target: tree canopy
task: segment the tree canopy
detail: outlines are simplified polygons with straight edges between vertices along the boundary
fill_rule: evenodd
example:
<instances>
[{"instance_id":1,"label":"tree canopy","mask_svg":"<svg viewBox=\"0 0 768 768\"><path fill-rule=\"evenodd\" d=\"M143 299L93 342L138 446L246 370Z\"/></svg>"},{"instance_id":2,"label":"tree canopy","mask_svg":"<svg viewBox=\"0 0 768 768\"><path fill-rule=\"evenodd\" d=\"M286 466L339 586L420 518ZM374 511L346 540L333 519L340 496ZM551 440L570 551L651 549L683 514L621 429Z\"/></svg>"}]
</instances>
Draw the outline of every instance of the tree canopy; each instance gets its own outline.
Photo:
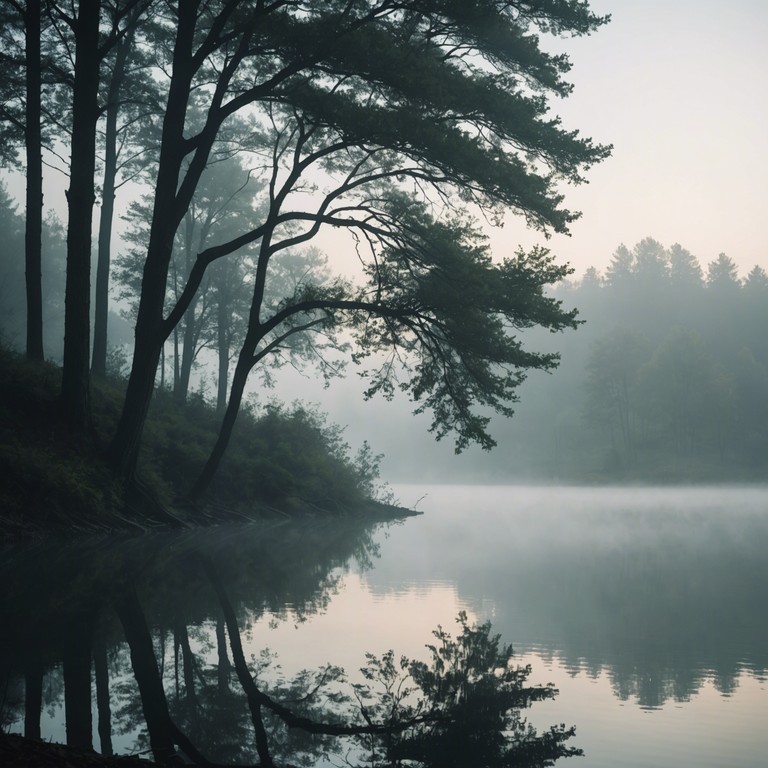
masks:
<instances>
[{"instance_id":1,"label":"tree canopy","mask_svg":"<svg viewBox=\"0 0 768 768\"><path fill-rule=\"evenodd\" d=\"M454 433L459 450L471 442L491 447L484 407L507 414L528 368L553 368L558 356L525 350L517 332L534 324L556 331L575 324L575 315L544 295L543 287L568 273L543 249L492 256L472 220L478 214L494 222L511 209L544 234L566 231L579 214L564 206L564 185L582 183L586 170L609 155L610 149L563 127L550 102L570 94L569 59L542 46L540 36L588 35L607 21L578 1L518 2L430 0L330 0L324 3L223 1L168 4L146 0L92 1L76 11L54 0L45 6L54 29L70 30L57 43L75 51L74 64L60 79L71 87L71 171L64 399L77 426L87 414L88 297L84 280L89 271L88 211L94 198L95 127L100 117L99 94L111 94L119 57L143 62L143 82L152 81L152 102L164 104L157 146L148 147L149 219L141 277L137 281L135 346L124 408L108 455L120 475L131 478L164 344L182 321L189 326L209 269L249 246L253 249L252 300L216 454L225 448L250 370L302 333L332 335L347 326L358 341L357 360L383 352L387 362L372 367L370 393L406 388L419 410L430 410L436 436ZM179 286L171 272L178 232L201 197L206 169L226 153L235 154L262 191L260 201L195 255ZM270 301L274 259L331 227L348 232L356 242L364 280L350 280L338 256L329 264L338 276L322 284L304 279L276 303ZM406 363L396 383L394 361ZM103 335L98 357L103 368Z\"/></svg>"}]
</instances>

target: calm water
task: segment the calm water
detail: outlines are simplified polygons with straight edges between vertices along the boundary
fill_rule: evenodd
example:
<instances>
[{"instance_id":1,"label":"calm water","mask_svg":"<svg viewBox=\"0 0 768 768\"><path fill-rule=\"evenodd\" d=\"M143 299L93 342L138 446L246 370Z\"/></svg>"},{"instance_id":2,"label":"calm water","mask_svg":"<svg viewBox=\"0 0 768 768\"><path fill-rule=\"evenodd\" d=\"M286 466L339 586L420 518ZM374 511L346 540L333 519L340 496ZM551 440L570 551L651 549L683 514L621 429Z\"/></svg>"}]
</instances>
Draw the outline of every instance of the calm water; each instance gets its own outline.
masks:
<instances>
[{"instance_id":1,"label":"calm water","mask_svg":"<svg viewBox=\"0 0 768 768\"><path fill-rule=\"evenodd\" d=\"M77 680L78 647L93 689L80 708L90 707L93 722L80 718L96 746L110 742L117 753L148 749L147 730L126 637L144 621L173 720L195 736L196 745L218 761L254 761L252 726L225 649L222 608L210 578L211 567L238 618L245 658L273 693L296 698L301 686L289 684L297 673L329 663L343 666L353 682L368 653L394 652L428 660L426 646L438 624L455 633L457 613L467 611L470 620L486 621L514 647L516 663L531 665L533 683L554 683L560 692L555 699L536 703L524 713L539 730L557 723L576 726L576 736L567 744L584 749L585 756L558 761L562 766L765 766L768 749L766 670L768 663L768 490L688 489L596 489L432 486L396 488L400 501L426 513L401 524L366 529L358 524L317 521L307 525L238 528L185 536L156 536L116 543L86 542L70 548L45 546L3 552L2 651L2 723L17 732L39 720L42 737L65 741L65 659L69 681ZM274 750L306 765L340 764L331 747L287 742ZM111 702L98 704L97 673L106 669ZM41 703L31 714L25 703L38 680Z\"/></svg>"}]
</instances>

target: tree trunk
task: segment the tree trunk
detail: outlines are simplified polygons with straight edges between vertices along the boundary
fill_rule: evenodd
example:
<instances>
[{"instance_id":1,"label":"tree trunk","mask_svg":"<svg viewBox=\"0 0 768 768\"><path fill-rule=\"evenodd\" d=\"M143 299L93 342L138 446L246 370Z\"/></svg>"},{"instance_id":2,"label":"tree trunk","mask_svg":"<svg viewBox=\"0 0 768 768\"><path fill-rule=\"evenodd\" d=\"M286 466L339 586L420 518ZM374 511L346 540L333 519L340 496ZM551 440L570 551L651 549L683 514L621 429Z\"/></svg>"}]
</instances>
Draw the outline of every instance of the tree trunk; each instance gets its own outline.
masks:
<instances>
[{"instance_id":1,"label":"tree trunk","mask_svg":"<svg viewBox=\"0 0 768 768\"><path fill-rule=\"evenodd\" d=\"M218 417L222 418L226 410L228 381L229 353L229 326L230 320L228 308L220 295L217 307L217 326L218 360L217 401L216 411Z\"/></svg>"},{"instance_id":2,"label":"tree trunk","mask_svg":"<svg viewBox=\"0 0 768 768\"><path fill-rule=\"evenodd\" d=\"M106 643L102 634L97 634L94 644L93 651L94 670L95 676L98 719L98 730L100 742L100 752L104 755L114 755L111 734L111 712L109 688L109 676Z\"/></svg>"},{"instance_id":3,"label":"tree trunk","mask_svg":"<svg viewBox=\"0 0 768 768\"><path fill-rule=\"evenodd\" d=\"M79 15L75 23L75 63L70 175L70 185L67 192L68 210L66 290L65 303L65 333L61 401L65 417L73 429L85 430L89 416L90 297L91 235L95 192L94 187L96 136L98 109L99 62L98 37L100 0L82 0L79 5Z\"/></svg>"},{"instance_id":4,"label":"tree trunk","mask_svg":"<svg viewBox=\"0 0 768 768\"><path fill-rule=\"evenodd\" d=\"M210 761L203 756L173 722L169 714L166 697L156 659L152 640L146 620L133 584L128 583L115 602L115 609L122 624L129 647L134 674L138 685L152 750L157 762L163 765L170 762L175 754L174 746L178 744L195 765L210 765Z\"/></svg>"},{"instance_id":5,"label":"tree trunk","mask_svg":"<svg viewBox=\"0 0 768 768\"><path fill-rule=\"evenodd\" d=\"M248 376L251 369L251 355L244 351L240 354L233 378L231 393L222 424L216 442L202 471L190 492L189 497L194 500L201 498L208 488L219 466L230 440L243 395Z\"/></svg>"},{"instance_id":6,"label":"tree trunk","mask_svg":"<svg viewBox=\"0 0 768 768\"><path fill-rule=\"evenodd\" d=\"M118 476L130 482L134 479L141 437L151 401L162 343L153 343L151 332L145 331L140 334L137 327L133 361L121 417L109 449L108 457L113 470Z\"/></svg>"},{"instance_id":7,"label":"tree trunk","mask_svg":"<svg viewBox=\"0 0 768 768\"><path fill-rule=\"evenodd\" d=\"M173 737L171 721L148 627L133 584L129 584L115 603L115 609L122 624L127 642L129 646L132 666L139 690L151 747L156 761L164 765L175 753L175 741Z\"/></svg>"},{"instance_id":8,"label":"tree trunk","mask_svg":"<svg viewBox=\"0 0 768 768\"><path fill-rule=\"evenodd\" d=\"M207 490L219 466L230 440L243 395L248 376L255 363L255 352L264 335L259 318L264 292L264 287L271 246L271 231L264 234L260 248L260 254L252 301L249 313L248 330L239 354L233 377L230 396L215 445L201 473L188 496L193 500L199 499Z\"/></svg>"},{"instance_id":9,"label":"tree trunk","mask_svg":"<svg viewBox=\"0 0 768 768\"><path fill-rule=\"evenodd\" d=\"M41 249L43 192L42 181L41 98L41 56L40 47L41 25L41 0L27 0L25 17L26 71L25 141L26 157L26 212L25 235L25 267L27 310L26 355L30 360L44 360L43 335L43 319Z\"/></svg>"},{"instance_id":10,"label":"tree trunk","mask_svg":"<svg viewBox=\"0 0 768 768\"><path fill-rule=\"evenodd\" d=\"M94 323L93 352L91 366L92 374L106 376L108 328L109 280L111 253L111 242L117 169L117 119L119 111L119 97L125 73L125 66L130 43L130 36L121 41L117 46L115 62L110 82L106 112L104 174L99 228Z\"/></svg>"},{"instance_id":11,"label":"tree trunk","mask_svg":"<svg viewBox=\"0 0 768 768\"><path fill-rule=\"evenodd\" d=\"M41 729L40 725L42 705L43 669L38 657L27 664L25 671L25 700L24 735L26 739L41 740Z\"/></svg>"},{"instance_id":12,"label":"tree trunk","mask_svg":"<svg viewBox=\"0 0 768 768\"><path fill-rule=\"evenodd\" d=\"M65 716L67 745L88 751L93 749L91 702L91 628L89 620L85 617L76 615L70 619L70 631L64 641L63 670L65 693Z\"/></svg>"},{"instance_id":13,"label":"tree trunk","mask_svg":"<svg viewBox=\"0 0 768 768\"><path fill-rule=\"evenodd\" d=\"M177 401L183 403L187 398L198 338L199 336L197 326L198 321L195 317L195 309L197 301L193 300L184 315L185 321L182 342L181 364L178 379L174 391L174 396Z\"/></svg>"},{"instance_id":14,"label":"tree trunk","mask_svg":"<svg viewBox=\"0 0 768 768\"><path fill-rule=\"evenodd\" d=\"M163 125L161 148L148 250L143 273L141 293L135 333L134 357L121 416L109 450L109 457L113 470L122 478L131 479L135 472L140 442L154 388L155 377L162 347L168 334L163 325L163 312L174 236L181 219L177 194L180 173L184 152L184 127L192 75L191 53L198 3L188 2L179 5L177 33L174 51L173 71Z\"/></svg>"},{"instance_id":15,"label":"tree trunk","mask_svg":"<svg viewBox=\"0 0 768 768\"><path fill-rule=\"evenodd\" d=\"M217 614L216 625L217 651L218 662L217 667L217 682L219 695L223 697L229 692L229 681L231 670L231 664L228 657L226 645L226 630L224 617L221 611Z\"/></svg>"}]
</instances>

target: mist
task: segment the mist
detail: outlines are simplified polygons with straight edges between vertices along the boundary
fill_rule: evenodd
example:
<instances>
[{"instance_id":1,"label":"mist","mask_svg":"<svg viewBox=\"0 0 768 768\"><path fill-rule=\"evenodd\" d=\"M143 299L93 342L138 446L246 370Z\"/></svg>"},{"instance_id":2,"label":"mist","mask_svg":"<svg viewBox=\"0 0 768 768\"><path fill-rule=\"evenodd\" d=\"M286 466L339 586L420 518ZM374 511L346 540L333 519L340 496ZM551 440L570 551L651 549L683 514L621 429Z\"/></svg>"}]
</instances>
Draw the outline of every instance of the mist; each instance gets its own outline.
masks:
<instances>
[{"instance_id":1,"label":"mist","mask_svg":"<svg viewBox=\"0 0 768 768\"><path fill-rule=\"evenodd\" d=\"M753 768L767 753L764 590L768 525L768 275L763 233L767 5L750 0L729 4L551 0L521 3L366 0L313 2L44 0L0 4L0 581L0 763L113 766L118 763L262 766L266 768L541 766L584 755L593 768Z\"/></svg>"}]
</instances>

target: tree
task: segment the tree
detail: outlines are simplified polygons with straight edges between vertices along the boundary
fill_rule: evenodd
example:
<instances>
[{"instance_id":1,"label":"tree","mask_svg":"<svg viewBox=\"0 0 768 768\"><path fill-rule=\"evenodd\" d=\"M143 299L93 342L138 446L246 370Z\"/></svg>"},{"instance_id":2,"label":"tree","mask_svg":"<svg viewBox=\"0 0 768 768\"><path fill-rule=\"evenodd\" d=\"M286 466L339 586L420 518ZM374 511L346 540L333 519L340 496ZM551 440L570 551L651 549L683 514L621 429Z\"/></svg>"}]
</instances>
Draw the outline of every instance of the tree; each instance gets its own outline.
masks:
<instances>
[{"instance_id":1,"label":"tree","mask_svg":"<svg viewBox=\"0 0 768 768\"><path fill-rule=\"evenodd\" d=\"M579 284L579 288L582 290L591 291L599 291L603 286L604 282L603 278L597 269L593 267L589 267L585 272Z\"/></svg>"},{"instance_id":2,"label":"tree","mask_svg":"<svg viewBox=\"0 0 768 768\"><path fill-rule=\"evenodd\" d=\"M64 414L72 427L81 430L86 426L89 414L90 302L91 232L95 192L94 188L96 139L96 124L98 119L99 47L100 0L82 0L77 17L68 17L61 13L72 30L75 40L75 62L72 107L72 126L70 172L70 183L67 193L68 216L67 229L67 267L65 307L65 329L61 400Z\"/></svg>"},{"instance_id":3,"label":"tree","mask_svg":"<svg viewBox=\"0 0 768 768\"><path fill-rule=\"evenodd\" d=\"M654 352L641 374L641 385L646 412L663 438L677 455L691 455L700 450L703 436L712 417L726 416L731 406L729 398L724 396L715 366L698 334L686 328L678 327L670 330L667 336Z\"/></svg>"},{"instance_id":4,"label":"tree","mask_svg":"<svg viewBox=\"0 0 768 768\"><path fill-rule=\"evenodd\" d=\"M309 124L315 144L294 171L300 178L305 169L337 151L327 168L354 183L356 162L376 156L380 181L393 188L411 182L437 201L450 200L455 191L490 214L511 207L540 229L564 232L577 215L563 208L556 181L581 182L583 171L609 154L609 147L593 145L548 116L547 95L566 96L572 87L561 78L569 67L566 57L549 55L539 48L535 29L561 34L588 34L607 20L591 13L585 3L557 1L543 9L485 3L397 2L371 0L355 4L333 1L316 8L231 2L221 6L181 3L173 20L175 27L152 220L136 328L136 344L124 409L109 453L113 465L124 477L132 474L162 346L185 311L208 265L251 242L268 252L276 227L303 220L311 221L307 238L329 221L323 211L260 222L239 237L200 254L179 303L164 317L163 308L174 236L191 201L220 129L236 113L247 108L265 119L276 105ZM413 391L438 410L441 428L464 424L466 437L485 439L481 421L444 402L458 393L453 380L436 381L438 366L428 368ZM541 308L537 277L514 259L494 277L507 288L519 279L517 318L524 323L526 304ZM204 127L189 135L185 119L191 95L204 82L208 100ZM496 403L508 389L489 377L490 399ZM323 303L304 307L332 313L339 310L326 294ZM399 314L382 303L384 324ZM286 186L272 176L272 193ZM256 284L261 292L264 275L257 271ZM484 349L489 367L497 361ZM534 358L519 357L523 366ZM351 153L339 168L345 150ZM477 276L484 272L476 259Z\"/></svg>"},{"instance_id":5,"label":"tree","mask_svg":"<svg viewBox=\"0 0 768 768\"><path fill-rule=\"evenodd\" d=\"M115 5L108 28L101 35L102 0L84 0L79 4L77 14L68 15L62 4L53 4L52 12L55 18L68 29L74 45L74 66L71 85L71 119L67 236L67 265L65 311L65 330L61 398L62 412L72 428L82 431L89 419L90 375L90 309L91 235L95 197L95 184L97 123L100 115L99 92L101 65L108 52L126 36L139 16L138 8L145 6L149 0L126 0Z\"/></svg>"},{"instance_id":6,"label":"tree","mask_svg":"<svg viewBox=\"0 0 768 768\"><path fill-rule=\"evenodd\" d=\"M403 656L398 662L391 651L380 658L369 654L367 665L362 671L370 685L358 687L360 697L371 717L391 723L392 731L372 745L371 763L395 766L413 764L427 768L457 768L470 765L486 768L509 765L551 766L559 758L584 754L582 750L564 745L575 733L575 729L557 726L538 734L521 715L521 710L536 702L553 698L558 692L551 686L530 686L527 681L532 669L514 665L512 647L501 644L499 635L492 635L490 622L469 626L465 612L460 612L457 621L459 629L455 637L441 627L433 632L434 642L428 645L429 662L411 661ZM413 726L403 731L395 728L398 722L414 721Z\"/></svg>"},{"instance_id":7,"label":"tree","mask_svg":"<svg viewBox=\"0 0 768 768\"><path fill-rule=\"evenodd\" d=\"M146 129L160 110L154 99L152 78L147 75L149 65L145 60L144 47L135 41L138 23L147 24L147 2L123 2L108 6L111 24L118 28L125 14L125 34L112 46L103 108L104 119L103 146L103 172L99 224L96 281L94 300L93 346L91 368L93 374L102 376L106 375L111 251L115 197L119 188L137 176L150 161L153 154L151 139Z\"/></svg>"},{"instance_id":8,"label":"tree","mask_svg":"<svg viewBox=\"0 0 768 768\"><path fill-rule=\"evenodd\" d=\"M714 290L723 291L732 291L740 285L737 267L734 261L724 253L720 253L717 259L709 263L707 269L707 285Z\"/></svg>"},{"instance_id":9,"label":"tree","mask_svg":"<svg viewBox=\"0 0 768 768\"><path fill-rule=\"evenodd\" d=\"M617 248L611 256L611 261L606 271L605 282L613 288L625 287L631 284L635 269L635 255L622 243Z\"/></svg>"},{"instance_id":10,"label":"tree","mask_svg":"<svg viewBox=\"0 0 768 768\"><path fill-rule=\"evenodd\" d=\"M706 336L708 346L715 354L719 360L732 364L743 343L745 329L743 321L744 295L735 262L724 253L720 253L717 259L709 263L707 268L706 293L708 301L702 324L702 331ZM743 322L731 322L730 318L741 318Z\"/></svg>"},{"instance_id":11,"label":"tree","mask_svg":"<svg viewBox=\"0 0 768 768\"><path fill-rule=\"evenodd\" d=\"M396 363L404 365L408 379L398 384L418 404L417 412L432 410L432 429L438 439L455 432L459 451L474 441L489 450L495 443L486 430L490 418L473 412L478 404L511 416L516 389L529 368L551 369L556 363L557 355L529 353L509 331L539 325L554 331L575 326L575 312L562 311L560 303L543 295L543 286L561 279L570 270L556 266L546 249L534 249L528 256L522 252L494 266L484 238L471 224L458 217L438 222L420 200L378 184L381 167L368 168L366 152L354 164L355 174L327 193L315 214L302 214L302 218L348 228L364 237L371 256L363 264L369 282L359 290L341 280L322 287L307 281L273 308L264 303L270 261L274 254L309 237L313 231L279 240L277 224L295 218L295 214L281 215L281 205L298 173L288 173L286 183L275 190L267 219L277 223L260 243L248 329L233 377L232 389L217 443L191 494L198 497L207 487L229 442L249 372L287 340L309 332L331 333L341 324L356 330L359 360L381 351L389 358L367 373L372 381L367 396L380 392L390 397L397 382ZM310 133L302 122L295 131L297 146L286 153L295 167L314 154L301 146Z\"/></svg>"},{"instance_id":12,"label":"tree","mask_svg":"<svg viewBox=\"0 0 768 768\"><path fill-rule=\"evenodd\" d=\"M757 294L762 291L764 295L768 290L768 274L763 268L756 264L749 273L744 283L744 287L750 292Z\"/></svg>"},{"instance_id":13,"label":"tree","mask_svg":"<svg viewBox=\"0 0 768 768\"><path fill-rule=\"evenodd\" d=\"M674 243L669 250L669 283L673 290L678 291L701 287L703 279L702 269L696 257L678 243Z\"/></svg>"},{"instance_id":14,"label":"tree","mask_svg":"<svg viewBox=\"0 0 768 768\"><path fill-rule=\"evenodd\" d=\"M638 243L634 249L634 270L638 284L645 290L657 290L667 282L669 266L669 257L663 246L655 239L648 237Z\"/></svg>"},{"instance_id":15,"label":"tree","mask_svg":"<svg viewBox=\"0 0 768 768\"><path fill-rule=\"evenodd\" d=\"M768 339L764 330L768 325L768 275L764 269L756 265L749 273L742 288L743 300L741 307L743 322L743 337L747 346L758 361L768 369Z\"/></svg>"},{"instance_id":16,"label":"tree","mask_svg":"<svg viewBox=\"0 0 768 768\"><path fill-rule=\"evenodd\" d=\"M19 348L24 348L27 309L25 288L26 280L24 272L25 224L23 215L16 212L16 207L4 187L0 183L0 235L2 246L0 254L0 334L4 342ZM63 334L64 269L66 257L65 234L62 223L50 213L43 222L41 234L41 275L42 305L45 309L43 320L45 350L48 355L60 359Z\"/></svg>"},{"instance_id":17,"label":"tree","mask_svg":"<svg viewBox=\"0 0 768 768\"><path fill-rule=\"evenodd\" d=\"M189 303L179 323L173 330L174 364L173 390L180 402L187 398L192 370L200 352L205 348L214 348L218 354L218 403L221 411L226 403L226 391L232 344L244 334L251 287L251 258L247 247L223 259L216 261L206 273L200 290ZM220 150L223 157L212 162L205 171L175 239L169 270L168 288L165 302L166 310L175 305L185 287L198 254L212 243L226 241L237 235L253 213L260 190L247 169L222 146ZM151 202L146 199L132 203L126 218L131 227L123 238L132 245L118 260L116 280L121 287L120 298L129 303L131 316L135 319L140 295L142 264L147 245L146 232L151 220Z\"/></svg>"},{"instance_id":18,"label":"tree","mask_svg":"<svg viewBox=\"0 0 768 768\"><path fill-rule=\"evenodd\" d=\"M3 118L9 123L10 135L0 135L0 142L14 145L14 133L23 135L26 171L25 264L27 309L26 338L26 354L29 359L42 360L44 356L43 339L42 261L41 244L43 198L42 161L42 80L41 25L42 10L40 0L30 0L24 4L10 0L11 17L2 19L5 32L2 80L12 93L11 103L20 101L23 106L2 109ZM19 50L14 57L13 22L20 23L23 29L23 53ZM24 69L23 87L14 71L20 66Z\"/></svg>"},{"instance_id":19,"label":"tree","mask_svg":"<svg viewBox=\"0 0 768 768\"><path fill-rule=\"evenodd\" d=\"M638 331L618 328L594 344L587 364L587 395L585 413L590 425L606 427L611 437L611 446L616 452L620 449L624 457L631 463L636 457L639 423L637 381L639 372L649 356L648 343Z\"/></svg>"}]
</instances>

